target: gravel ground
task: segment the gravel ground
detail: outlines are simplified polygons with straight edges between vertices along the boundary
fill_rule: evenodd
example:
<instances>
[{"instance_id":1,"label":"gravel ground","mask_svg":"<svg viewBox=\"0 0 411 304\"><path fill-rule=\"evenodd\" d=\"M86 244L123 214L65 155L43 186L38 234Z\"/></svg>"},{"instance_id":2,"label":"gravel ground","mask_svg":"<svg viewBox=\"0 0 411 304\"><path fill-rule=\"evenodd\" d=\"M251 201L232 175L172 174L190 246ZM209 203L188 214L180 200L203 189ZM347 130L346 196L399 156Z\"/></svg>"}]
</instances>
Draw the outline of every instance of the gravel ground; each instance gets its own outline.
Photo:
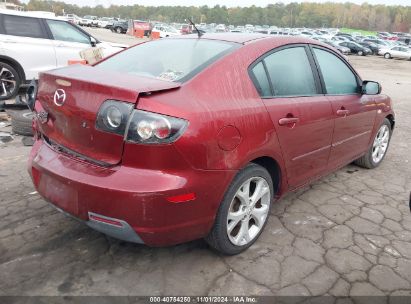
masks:
<instances>
[{"instance_id":1,"label":"gravel ground","mask_svg":"<svg viewBox=\"0 0 411 304\"><path fill-rule=\"evenodd\" d=\"M22 145L18 136L10 143L0 144L0 220L0 295L250 295L411 295L411 219L408 203L411 186L411 100L411 62L373 57L362 58L353 56L349 58L364 78L380 81L384 92L393 98L398 121L388 154L381 166L371 171L350 165L316 182L309 187L288 195L275 203L267 225L259 240L243 254L232 257L225 257L212 252L202 240L166 248L152 248L123 242L107 237L56 211L35 192L27 172L26 163L30 148ZM98 37L107 40L118 38L116 42L136 41L124 35L113 34L105 30L93 29Z\"/></svg>"},{"instance_id":2,"label":"gravel ground","mask_svg":"<svg viewBox=\"0 0 411 304\"><path fill-rule=\"evenodd\" d=\"M125 44L130 46L138 43L144 40L145 39L141 39L128 35L124 34L120 34L114 33L107 29L82 27L84 29L100 40L109 42Z\"/></svg>"}]
</instances>

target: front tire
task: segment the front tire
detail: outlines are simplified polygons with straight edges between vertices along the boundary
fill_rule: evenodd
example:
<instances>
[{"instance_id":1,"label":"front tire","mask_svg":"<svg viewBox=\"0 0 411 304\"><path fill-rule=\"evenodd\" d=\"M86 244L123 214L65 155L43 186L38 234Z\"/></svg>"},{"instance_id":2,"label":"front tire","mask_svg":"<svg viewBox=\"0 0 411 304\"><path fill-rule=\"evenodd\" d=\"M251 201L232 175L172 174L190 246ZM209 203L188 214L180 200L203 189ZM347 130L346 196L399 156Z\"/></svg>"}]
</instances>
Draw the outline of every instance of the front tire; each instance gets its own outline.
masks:
<instances>
[{"instance_id":1,"label":"front tire","mask_svg":"<svg viewBox=\"0 0 411 304\"><path fill-rule=\"evenodd\" d=\"M274 195L273 185L271 177L266 169L256 164L250 164L237 174L224 196L223 200L218 210L214 225L206 240L211 247L220 252L227 255L233 255L241 253L252 245L258 238L262 232L269 216Z\"/></svg>"},{"instance_id":2,"label":"front tire","mask_svg":"<svg viewBox=\"0 0 411 304\"><path fill-rule=\"evenodd\" d=\"M0 100L6 100L14 98L17 94L20 86L22 82L22 80L16 69L12 66L3 62L0 62Z\"/></svg>"},{"instance_id":3,"label":"front tire","mask_svg":"<svg viewBox=\"0 0 411 304\"><path fill-rule=\"evenodd\" d=\"M390 121L386 117L378 130L372 145L365 155L355 161L354 163L359 166L364 168L371 169L378 167L381 163L385 157L386 153L388 150L389 145L392 133L392 129Z\"/></svg>"},{"instance_id":4,"label":"front tire","mask_svg":"<svg viewBox=\"0 0 411 304\"><path fill-rule=\"evenodd\" d=\"M360 50L360 52L359 50L357 54L360 56L364 56L364 52Z\"/></svg>"},{"instance_id":5,"label":"front tire","mask_svg":"<svg viewBox=\"0 0 411 304\"><path fill-rule=\"evenodd\" d=\"M117 27L116 30L117 33L120 34L122 33L122 29L119 27Z\"/></svg>"},{"instance_id":6,"label":"front tire","mask_svg":"<svg viewBox=\"0 0 411 304\"><path fill-rule=\"evenodd\" d=\"M391 59L391 55L389 53L385 53L387 54L384 54L384 58L387 59Z\"/></svg>"}]
</instances>

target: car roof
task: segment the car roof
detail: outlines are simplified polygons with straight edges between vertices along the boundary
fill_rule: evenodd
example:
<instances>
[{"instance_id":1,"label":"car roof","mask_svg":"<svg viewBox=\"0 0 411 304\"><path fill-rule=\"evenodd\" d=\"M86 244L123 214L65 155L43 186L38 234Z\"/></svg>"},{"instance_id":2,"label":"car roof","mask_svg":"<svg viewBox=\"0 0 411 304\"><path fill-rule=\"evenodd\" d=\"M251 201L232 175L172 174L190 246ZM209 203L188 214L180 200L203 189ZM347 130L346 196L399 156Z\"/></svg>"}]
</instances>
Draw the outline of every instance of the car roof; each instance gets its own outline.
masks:
<instances>
[{"instance_id":1,"label":"car roof","mask_svg":"<svg viewBox=\"0 0 411 304\"><path fill-rule=\"evenodd\" d=\"M0 9L0 14L10 15L27 17L38 18L49 19L58 20L62 20L61 17L58 17L54 14L56 13L41 11L19 11L3 9Z\"/></svg>"}]
</instances>

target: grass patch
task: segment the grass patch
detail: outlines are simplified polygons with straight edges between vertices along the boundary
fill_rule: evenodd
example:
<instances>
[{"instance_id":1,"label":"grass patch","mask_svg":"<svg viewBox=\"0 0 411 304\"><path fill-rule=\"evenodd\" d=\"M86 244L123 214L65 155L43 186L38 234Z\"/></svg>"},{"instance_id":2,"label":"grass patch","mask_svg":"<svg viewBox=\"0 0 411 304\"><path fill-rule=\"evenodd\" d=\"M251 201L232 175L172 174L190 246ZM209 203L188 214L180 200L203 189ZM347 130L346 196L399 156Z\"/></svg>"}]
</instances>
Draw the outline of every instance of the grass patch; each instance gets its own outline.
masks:
<instances>
[{"instance_id":1,"label":"grass patch","mask_svg":"<svg viewBox=\"0 0 411 304\"><path fill-rule=\"evenodd\" d=\"M371 36L376 36L377 32L373 31L369 31L356 29L344 28L340 29L340 32L347 33L351 34L355 32L359 33L364 36L373 35Z\"/></svg>"}]
</instances>

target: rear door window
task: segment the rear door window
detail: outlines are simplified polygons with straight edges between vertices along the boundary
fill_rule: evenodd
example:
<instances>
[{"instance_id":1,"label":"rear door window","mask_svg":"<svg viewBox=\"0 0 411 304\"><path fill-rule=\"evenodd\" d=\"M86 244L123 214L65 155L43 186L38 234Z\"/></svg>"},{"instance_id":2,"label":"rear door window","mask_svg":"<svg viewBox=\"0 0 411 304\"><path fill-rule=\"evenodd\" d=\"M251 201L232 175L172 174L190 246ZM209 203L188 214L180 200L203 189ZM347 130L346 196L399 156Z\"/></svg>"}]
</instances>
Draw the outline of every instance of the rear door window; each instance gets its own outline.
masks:
<instances>
[{"instance_id":1,"label":"rear door window","mask_svg":"<svg viewBox=\"0 0 411 304\"><path fill-rule=\"evenodd\" d=\"M37 18L27 17L8 15L3 15L3 28L5 35L9 35L34 38L48 38L41 23L41 19Z\"/></svg>"},{"instance_id":2,"label":"rear door window","mask_svg":"<svg viewBox=\"0 0 411 304\"><path fill-rule=\"evenodd\" d=\"M278 51L269 55L264 59L274 92L274 96L307 96L316 95L317 93L316 85L312 69L305 50L305 47L301 46L302 47L292 47Z\"/></svg>"}]
</instances>

